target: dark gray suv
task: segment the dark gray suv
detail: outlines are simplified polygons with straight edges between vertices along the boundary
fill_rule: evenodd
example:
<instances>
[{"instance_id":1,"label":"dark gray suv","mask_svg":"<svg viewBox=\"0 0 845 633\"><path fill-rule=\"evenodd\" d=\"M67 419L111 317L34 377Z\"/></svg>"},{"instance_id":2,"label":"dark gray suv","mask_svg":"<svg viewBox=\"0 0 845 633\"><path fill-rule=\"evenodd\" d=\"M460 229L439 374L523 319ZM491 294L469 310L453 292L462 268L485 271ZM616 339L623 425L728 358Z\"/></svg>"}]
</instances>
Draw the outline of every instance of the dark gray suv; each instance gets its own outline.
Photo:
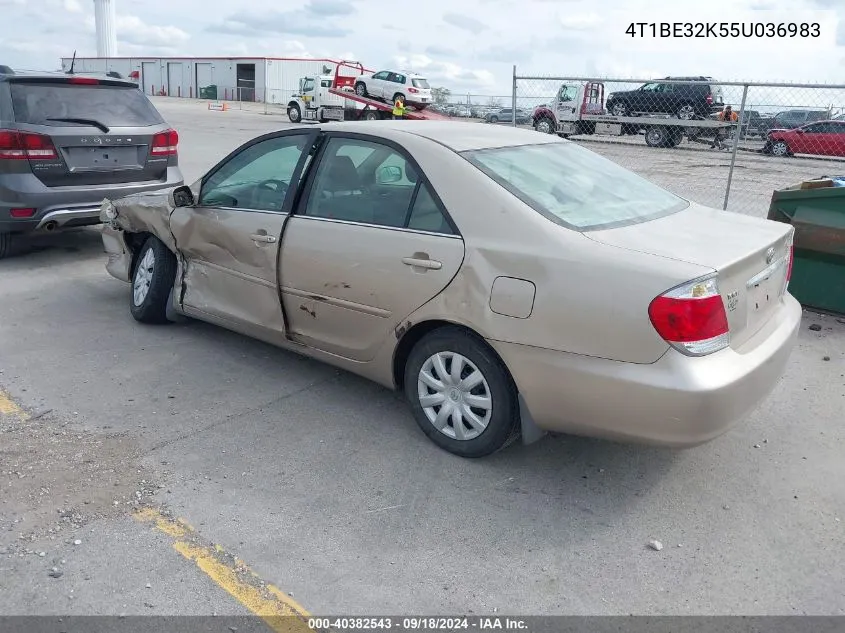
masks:
<instances>
[{"instance_id":1,"label":"dark gray suv","mask_svg":"<svg viewBox=\"0 0 845 633\"><path fill-rule=\"evenodd\" d=\"M104 198L118 198L135 193L175 187L184 183L178 164L178 133L170 128L150 101L134 83L115 78L60 74L16 73L7 68L0 69L0 259L7 254L13 237L40 231L51 231L57 228L99 224L99 206Z\"/></svg>"}]
</instances>

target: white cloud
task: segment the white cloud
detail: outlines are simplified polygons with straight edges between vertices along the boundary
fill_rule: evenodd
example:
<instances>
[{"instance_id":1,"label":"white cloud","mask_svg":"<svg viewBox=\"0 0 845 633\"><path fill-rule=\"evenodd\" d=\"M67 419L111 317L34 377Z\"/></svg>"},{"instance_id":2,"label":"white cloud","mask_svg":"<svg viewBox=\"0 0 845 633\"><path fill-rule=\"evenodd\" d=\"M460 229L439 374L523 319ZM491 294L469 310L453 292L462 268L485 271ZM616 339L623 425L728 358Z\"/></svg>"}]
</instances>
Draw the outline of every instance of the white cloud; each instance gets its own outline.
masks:
<instances>
[{"instance_id":1,"label":"white cloud","mask_svg":"<svg viewBox=\"0 0 845 633\"><path fill-rule=\"evenodd\" d=\"M481 69L475 70L465 68L455 63L436 61L423 54L412 54L408 56L395 56L394 60L399 68L425 75L430 82L441 83L446 86L457 85L468 88L492 88L496 83L496 78L491 71Z\"/></svg>"},{"instance_id":2,"label":"white cloud","mask_svg":"<svg viewBox=\"0 0 845 633\"><path fill-rule=\"evenodd\" d=\"M407 64L456 93L510 94L513 62L521 74L553 77L563 75L623 76L710 75L724 81L737 79L843 83L843 66L837 62L845 56L845 0L709 0L705 3L676 2L667 6L647 0L562 0L521 2L513 0L427 0L423 5L411 3L385 4L387 0L299 0L283 6L276 0L252 0L246 10L221 0L146 0L140 2L118 1L117 35L119 55L218 55L353 58L374 69ZM23 68L56 68L61 55L93 56L97 53L91 0L0 0L3 28L1 62ZM791 22L821 21L822 38L735 38L631 37L624 32L631 22L707 21L711 22L764 21L773 20ZM838 27L842 40L838 47L835 42Z\"/></svg>"},{"instance_id":3,"label":"white cloud","mask_svg":"<svg viewBox=\"0 0 845 633\"><path fill-rule=\"evenodd\" d=\"M581 13L573 14L569 12L560 12L559 17L560 23L564 28L578 30L588 30L593 29L600 25L603 21L602 17L595 13Z\"/></svg>"}]
</instances>

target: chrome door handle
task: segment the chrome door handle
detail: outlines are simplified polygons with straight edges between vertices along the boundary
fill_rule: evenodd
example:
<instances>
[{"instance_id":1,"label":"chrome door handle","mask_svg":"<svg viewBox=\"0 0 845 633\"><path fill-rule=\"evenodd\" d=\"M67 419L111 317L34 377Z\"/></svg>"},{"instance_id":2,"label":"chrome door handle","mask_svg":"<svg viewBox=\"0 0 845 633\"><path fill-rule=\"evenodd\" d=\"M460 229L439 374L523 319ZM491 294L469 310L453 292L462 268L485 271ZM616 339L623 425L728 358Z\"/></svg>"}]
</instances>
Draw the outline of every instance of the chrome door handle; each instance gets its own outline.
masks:
<instances>
[{"instance_id":1,"label":"chrome door handle","mask_svg":"<svg viewBox=\"0 0 845 633\"><path fill-rule=\"evenodd\" d=\"M276 237L271 235L263 234L251 234L251 239L256 242L272 243L276 243Z\"/></svg>"},{"instance_id":2,"label":"chrome door handle","mask_svg":"<svg viewBox=\"0 0 845 633\"><path fill-rule=\"evenodd\" d=\"M441 262L429 259L419 259L410 257L406 257L402 259L403 264L414 267L423 268L433 270L438 270L442 268L442 264Z\"/></svg>"}]
</instances>

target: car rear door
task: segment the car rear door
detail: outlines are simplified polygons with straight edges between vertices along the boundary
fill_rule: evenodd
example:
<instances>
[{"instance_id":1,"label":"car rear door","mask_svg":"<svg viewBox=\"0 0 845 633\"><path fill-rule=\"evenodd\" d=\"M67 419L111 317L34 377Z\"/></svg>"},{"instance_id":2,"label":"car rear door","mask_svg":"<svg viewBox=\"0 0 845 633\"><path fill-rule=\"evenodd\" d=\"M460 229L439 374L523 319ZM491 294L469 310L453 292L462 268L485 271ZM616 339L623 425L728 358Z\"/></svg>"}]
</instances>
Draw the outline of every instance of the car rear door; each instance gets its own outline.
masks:
<instances>
[{"instance_id":1,"label":"car rear door","mask_svg":"<svg viewBox=\"0 0 845 633\"><path fill-rule=\"evenodd\" d=\"M298 342L346 358L364 362L371 360L384 345L396 342L396 329L418 308L433 298L451 282L464 258L464 243L429 183L425 180L418 165L399 147L365 135L331 133L322 151L319 164L310 170L306 192L285 229L280 260L280 280L290 336Z\"/></svg>"},{"instance_id":2,"label":"car rear door","mask_svg":"<svg viewBox=\"0 0 845 633\"><path fill-rule=\"evenodd\" d=\"M296 128L259 137L239 148L222 161L203 178L197 203L190 207L179 207L173 211L170 224L177 248L184 259L184 270L181 282L183 306L188 314L219 321L251 335L273 341L282 340L285 329L278 286L277 263L282 230L319 131Z\"/></svg>"},{"instance_id":3,"label":"car rear door","mask_svg":"<svg viewBox=\"0 0 845 633\"><path fill-rule=\"evenodd\" d=\"M147 97L132 83L83 77L13 78L9 80L14 120L19 133L26 135L27 143L36 145L53 158L32 163L33 174L47 187L114 185L125 183L141 183L165 180L168 166L176 166L178 136L166 124Z\"/></svg>"}]
</instances>

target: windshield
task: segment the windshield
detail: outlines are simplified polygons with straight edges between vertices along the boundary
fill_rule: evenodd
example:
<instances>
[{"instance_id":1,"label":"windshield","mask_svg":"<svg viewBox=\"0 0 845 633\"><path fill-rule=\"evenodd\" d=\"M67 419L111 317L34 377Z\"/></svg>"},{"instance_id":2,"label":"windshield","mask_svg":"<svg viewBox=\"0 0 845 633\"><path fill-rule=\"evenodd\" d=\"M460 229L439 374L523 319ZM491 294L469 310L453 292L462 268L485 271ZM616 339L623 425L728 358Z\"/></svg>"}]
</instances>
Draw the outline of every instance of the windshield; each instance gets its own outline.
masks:
<instances>
[{"instance_id":1,"label":"windshield","mask_svg":"<svg viewBox=\"0 0 845 633\"><path fill-rule=\"evenodd\" d=\"M465 158L518 198L552 221L572 229L583 231L607 228L646 221L674 213L688 207L689 203L608 159L570 142L554 142L541 144L461 152Z\"/></svg>"},{"instance_id":2,"label":"windshield","mask_svg":"<svg viewBox=\"0 0 845 633\"><path fill-rule=\"evenodd\" d=\"M412 81L413 86L420 89L430 89L430 85L426 79L414 78Z\"/></svg>"},{"instance_id":3,"label":"windshield","mask_svg":"<svg viewBox=\"0 0 845 633\"><path fill-rule=\"evenodd\" d=\"M136 126L148 126L161 124L163 120L146 96L136 87L127 87L104 85L79 85L64 83L33 83L15 82L10 85L15 120L20 123L67 126L75 124L65 121L53 121L49 119L83 119L94 120L107 127Z\"/></svg>"}]
</instances>

